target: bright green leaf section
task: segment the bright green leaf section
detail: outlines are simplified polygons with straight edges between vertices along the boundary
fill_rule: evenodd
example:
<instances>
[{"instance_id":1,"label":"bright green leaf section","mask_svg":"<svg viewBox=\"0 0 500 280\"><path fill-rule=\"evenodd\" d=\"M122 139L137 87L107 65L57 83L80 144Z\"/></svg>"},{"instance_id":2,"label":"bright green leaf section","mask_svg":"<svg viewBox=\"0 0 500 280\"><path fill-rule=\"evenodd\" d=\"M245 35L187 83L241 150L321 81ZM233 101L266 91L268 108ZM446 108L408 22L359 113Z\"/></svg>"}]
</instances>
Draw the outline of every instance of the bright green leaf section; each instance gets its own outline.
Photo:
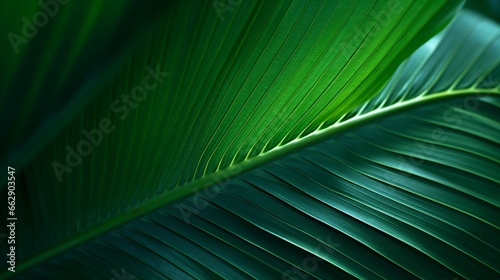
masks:
<instances>
[{"instance_id":1,"label":"bright green leaf section","mask_svg":"<svg viewBox=\"0 0 500 280\"><path fill-rule=\"evenodd\" d=\"M221 180L218 184L118 228L74 250L70 250L22 276L28 279L47 277L63 279L67 274L90 278L107 278L115 271L146 279L207 279L219 278L242 279L361 279L496 279L500 274L500 159L500 126L498 120L500 109L500 34L498 25L473 14L463 12L450 27L423 46L399 67L391 80L378 96L345 116L343 120L300 140L271 151L280 154L287 153L290 146L324 140L229 180Z\"/></svg>"}]
</instances>

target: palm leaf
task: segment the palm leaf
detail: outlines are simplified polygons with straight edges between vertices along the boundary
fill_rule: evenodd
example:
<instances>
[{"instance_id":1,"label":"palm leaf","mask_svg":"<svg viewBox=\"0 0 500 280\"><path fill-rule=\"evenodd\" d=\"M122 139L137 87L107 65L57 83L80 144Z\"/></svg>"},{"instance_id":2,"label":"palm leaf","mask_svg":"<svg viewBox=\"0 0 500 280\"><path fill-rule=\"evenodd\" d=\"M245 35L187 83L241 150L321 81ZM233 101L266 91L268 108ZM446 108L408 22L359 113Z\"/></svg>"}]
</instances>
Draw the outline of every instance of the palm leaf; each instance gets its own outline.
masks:
<instances>
[{"instance_id":1,"label":"palm leaf","mask_svg":"<svg viewBox=\"0 0 500 280\"><path fill-rule=\"evenodd\" d=\"M347 102L342 94L365 101L385 83L352 69L353 78L337 88L325 78L326 90L318 91L318 98L332 94L326 106L313 113L300 109L310 95L303 95L283 121L278 113L294 103L292 99L280 102L287 94L277 94L274 101L265 101L272 92L255 99L262 79L252 84L250 78L241 80L239 94L227 104L242 104L236 121L229 120L214 149L207 145L201 147L214 153L208 158L182 157L184 149L154 153L147 143L182 143L193 154L203 154L204 150L194 151L205 132L213 130L191 126L198 134L190 132L170 137L157 129L129 141L123 141L118 148L140 144L139 153L129 149L124 158L125 168L110 167L114 174L134 174L132 182L99 176L92 164L109 161L109 157L91 155L79 168L79 174L72 173L63 183L61 199L43 197L43 185L34 193L30 190L33 202L26 213L38 215L33 220L47 221L51 210L74 209L59 216L56 228L41 227L40 234L58 233L38 240L34 252L77 232L84 232L31 259L28 264L36 263L124 222L195 191L225 176L240 173L287 154L292 154L231 180L231 185L194 216L184 208L193 198L170 205L65 254L28 273L26 277L75 277L106 278L110 271L125 266L133 273L147 279L167 277L272 277L287 271L324 278L335 274L341 277L427 276L431 273L490 276L495 274L495 260L475 247L457 248L467 241L483 241L485 248L497 248L491 237L499 227L495 221L498 202L491 198L499 181L492 170L498 165L494 152L499 150L493 116L497 103L496 99L475 99L481 106L474 118L467 119L468 130L457 133L457 139L465 139L470 144L461 156L477 164L457 166L453 151L459 144L448 143L442 148L446 153L413 155L407 144L417 139L425 144L434 128L452 128L449 123L439 123L439 117L449 109L461 112L448 101L458 97L461 103L475 93L498 94L498 84L487 83L497 65L498 28L490 23L481 23L480 28L493 34L488 38L475 38L473 25L483 21L470 15L459 19L452 28L432 40L405 62L379 96L354 110L355 101ZM76 137L87 120L96 125L100 119L90 117L95 111L90 111L72 124L79 129L67 129L26 170L27 187L36 186L36 181L54 182L51 166L47 167L46 155L58 154L56 146L69 142L65 135ZM182 127L190 120L179 115L185 111L198 113L198 120L206 119L211 111L178 94L174 100L188 110L171 111L165 127ZM157 165L154 161L143 169L138 162L146 150L145 159L178 158L179 167L158 172L159 179L146 171ZM368 56L361 65L373 65L373 76L383 77L395 64L385 62L392 55L397 62L398 54L389 52L378 60ZM447 240L445 233L457 228L462 218L488 234L478 237L470 232L466 237ZM444 187L469 195L455 201L443 201L424 211L422 206L443 197L431 195ZM154 122L153 112L166 108L155 103L143 111L148 116L133 118L133 126ZM480 192L461 185L463 178L454 169L471 172L480 183ZM308 270L303 264L311 252L321 258L321 269ZM161 89L184 88L183 83L192 85L195 78L182 73L180 82L173 81ZM98 254L95 272L76 268L82 260ZM437 212L452 209L457 212L451 221L435 217ZM252 88L250 95L255 107L247 107L250 101L235 102L239 96L245 97L247 87ZM394 154L425 164L415 165L394 161ZM97 100L94 105L112 103L117 91L111 90L107 99ZM69 207L68 202L53 203L78 195L84 199ZM441 249L467 257L463 262L458 258L448 259ZM116 126L122 136L135 134L136 129ZM469 60L458 57L459 50L475 51ZM271 120L264 124L265 118L257 118L241 113L249 111L258 116L267 113ZM436 175L424 166L446 166ZM359 152L353 141L363 144L369 153ZM35 213L43 204L53 206L47 212ZM115 187L109 194L99 189L107 185ZM124 182L129 186L139 185L143 188L117 188ZM328 254L315 252L318 245L324 246ZM209 101L223 108L225 99ZM471 151L480 143L491 148ZM230 110L220 114L222 120L234 113ZM406 255L380 244L401 248ZM353 55L345 65L358 64ZM297 152L301 148L324 140L311 148ZM396 187L389 195L383 195L389 186ZM396 118L391 114L412 108ZM426 271L417 264L418 260L428 265ZM319 99L306 109L325 103ZM483 206L475 200L487 201L491 207ZM418 171L420 180L407 175ZM115 211L133 210L114 217ZM428 234L411 234L415 228ZM327 233L326 239L317 238L318 233ZM387 66L384 71L375 69L375 65ZM394 214L388 214L402 207L409 208ZM456 30L468 30L457 38ZM220 88L232 88L220 80ZM173 116L181 122L168 124ZM60 275L54 268L65 266ZM261 104L272 104L270 112ZM96 189L88 189L89 183L96 184ZM204 87L197 85L198 97ZM102 203L92 200L96 193ZM460 65L461 72L456 72L454 65ZM334 228L337 239L330 239ZM234 64L242 54L232 57ZM105 197L121 192L123 196ZM411 219L424 212L427 216ZM473 130L479 123L484 129ZM159 269L158 262L169 268ZM217 133L206 136L217 139ZM354 258L349 252L360 252ZM426 107L421 110L411 109L419 106ZM341 230L333 221L341 222ZM83 230L97 223L90 231ZM305 111L295 119L295 113ZM154 135L150 141L144 135ZM113 151L110 141L106 147ZM439 224L430 229L425 226Z\"/></svg>"},{"instance_id":2,"label":"palm leaf","mask_svg":"<svg viewBox=\"0 0 500 280\"><path fill-rule=\"evenodd\" d=\"M231 179L228 184L222 184L162 208L64 254L26 274L26 278L77 276L84 278L105 278L116 270L146 279L231 278L283 279L338 278L451 279L455 277L494 279L499 275L500 244L497 237L500 232L500 183L498 155L500 151L497 115L500 107L498 74L499 26L470 13L462 13L450 27L423 46L401 65L388 84L377 97L345 116L344 120L325 128L326 140Z\"/></svg>"},{"instance_id":3,"label":"palm leaf","mask_svg":"<svg viewBox=\"0 0 500 280\"><path fill-rule=\"evenodd\" d=\"M104 85L110 82L112 76L121 68L141 39L148 35L160 16L164 16L171 4L150 0L139 3L124 1L113 3L66 1L5 1L0 12L0 32L7 36L0 42L1 58L3 71L0 77L0 95L2 118L1 131L2 135L0 157L3 166L12 165L20 168L24 166L74 117L100 92Z\"/></svg>"}]
</instances>

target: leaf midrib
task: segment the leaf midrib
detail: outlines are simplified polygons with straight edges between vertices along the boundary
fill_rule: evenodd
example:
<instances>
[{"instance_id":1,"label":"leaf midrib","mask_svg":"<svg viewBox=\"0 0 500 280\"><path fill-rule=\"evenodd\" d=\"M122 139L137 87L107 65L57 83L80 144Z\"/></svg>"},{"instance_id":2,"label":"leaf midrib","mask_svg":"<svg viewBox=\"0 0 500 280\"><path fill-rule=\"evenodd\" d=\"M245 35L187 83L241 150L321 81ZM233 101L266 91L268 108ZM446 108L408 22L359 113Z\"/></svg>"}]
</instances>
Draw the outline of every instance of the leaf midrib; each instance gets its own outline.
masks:
<instances>
[{"instance_id":1,"label":"leaf midrib","mask_svg":"<svg viewBox=\"0 0 500 280\"><path fill-rule=\"evenodd\" d=\"M66 239L17 265L16 272L23 271L54 256L99 236L123 224L154 211L161 207L182 199L205 188L222 181L216 179L227 179L256 168L262 165L326 139L336 134L371 121L375 119L429 103L461 96L473 95L480 96L495 95L500 97L500 88L496 87L487 89L471 87L466 89L448 90L403 101L359 115L353 117L344 121L338 122L328 127L313 132L301 138L295 139L281 146L276 147L264 153L204 176L181 186L174 190L160 195L133 208L124 213L119 214L97 225Z\"/></svg>"}]
</instances>

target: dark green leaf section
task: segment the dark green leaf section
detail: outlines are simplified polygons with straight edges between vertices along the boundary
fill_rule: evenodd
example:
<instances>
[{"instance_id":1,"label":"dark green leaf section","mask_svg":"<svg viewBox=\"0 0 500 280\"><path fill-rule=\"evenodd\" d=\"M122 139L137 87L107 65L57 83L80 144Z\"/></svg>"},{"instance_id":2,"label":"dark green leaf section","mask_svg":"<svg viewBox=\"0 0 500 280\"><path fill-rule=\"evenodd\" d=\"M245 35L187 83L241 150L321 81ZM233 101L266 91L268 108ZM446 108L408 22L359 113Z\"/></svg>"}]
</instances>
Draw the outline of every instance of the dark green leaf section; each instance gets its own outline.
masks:
<instances>
[{"instance_id":1,"label":"dark green leaf section","mask_svg":"<svg viewBox=\"0 0 500 280\"><path fill-rule=\"evenodd\" d=\"M203 187L217 180L217 174L238 168L243 172L275 158L267 156L271 151L315 130L328 120L336 119L378 93L404 58L448 23L460 5L460 1L299 1L228 1L229 8L222 21L211 1L182 1L167 10L152 32L145 35L145 45L137 51L113 81L75 118L28 164L20 177L17 214L20 220L18 257L20 262L36 263L192 192L192 186ZM67 61L83 60L76 55ZM70 116L59 116L64 121L69 121ZM68 77L74 77L73 72L63 73ZM32 94L40 95L34 86ZM310 143L299 141L302 147Z\"/></svg>"},{"instance_id":2,"label":"dark green leaf section","mask_svg":"<svg viewBox=\"0 0 500 280\"><path fill-rule=\"evenodd\" d=\"M73 118L101 92L105 84L109 83L134 49L144 41L144 37L151 32L153 25L173 6L167 1L147 0L142 2L124 1L109 3L97 1L49 0L35 1L21 0L19 1L3 1L0 13L0 33L2 37L0 44L0 58L2 65L0 84L1 123L0 128L1 141L0 160L3 166L23 167Z\"/></svg>"},{"instance_id":3,"label":"dark green leaf section","mask_svg":"<svg viewBox=\"0 0 500 280\"><path fill-rule=\"evenodd\" d=\"M405 279L451 279L455 278L494 279L500 277L500 217L499 130L495 129L481 129L498 123L496 117L500 112L500 98L477 98L477 110L464 112L457 109L468 97L436 103L385 118L346 132L327 141L230 180L229 184L220 184L160 210L61 256L25 275L28 280L47 274L54 279L63 279L56 267L64 267L64 272L96 279L100 275L125 268L126 272L144 279L211 279L215 278L246 279L280 279L284 273L293 279L308 277L324 279L376 278ZM460 125L446 119L447 111L463 121Z\"/></svg>"},{"instance_id":4,"label":"dark green leaf section","mask_svg":"<svg viewBox=\"0 0 500 280\"><path fill-rule=\"evenodd\" d=\"M467 0L466 3L465 7L474 11L480 13L485 16L490 18L490 19L494 20L498 23L500 23L500 1L498 0Z\"/></svg>"}]
</instances>

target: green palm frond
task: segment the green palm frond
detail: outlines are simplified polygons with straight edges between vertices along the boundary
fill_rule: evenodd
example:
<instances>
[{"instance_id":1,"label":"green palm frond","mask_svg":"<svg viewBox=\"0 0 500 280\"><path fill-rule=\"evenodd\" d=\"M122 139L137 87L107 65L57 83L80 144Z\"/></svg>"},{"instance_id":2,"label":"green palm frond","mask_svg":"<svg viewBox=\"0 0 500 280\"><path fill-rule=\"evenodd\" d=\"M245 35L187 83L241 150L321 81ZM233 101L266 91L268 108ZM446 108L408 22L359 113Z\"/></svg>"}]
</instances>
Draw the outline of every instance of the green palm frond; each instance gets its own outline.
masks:
<instances>
[{"instance_id":1,"label":"green palm frond","mask_svg":"<svg viewBox=\"0 0 500 280\"><path fill-rule=\"evenodd\" d=\"M74 118L53 121L63 128L39 147L15 150L2 158L8 162L24 153L20 164L26 163L17 180L18 218L25 222L18 225L20 279L108 279L126 271L143 279L238 279L242 278L273 279L348 278L441 279L458 277L492 279L500 275L500 245L496 238L500 233L500 159L500 128L497 118L500 105L500 29L497 24L470 11L463 11L439 35L461 5L455 1L400 2L394 1L295 1L289 2L231 1L221 6L193 1L174 4L157 13L158 20L149 22L150 32L128 60L119 55L106 61L110 68L123 65L111 83L103 82L95 98L85 97L89 105L62 109L74 111ZM62 76L59 80L76 85ZM55 94L62 94L60 83Z\"/></svg>"}]
</instances>

